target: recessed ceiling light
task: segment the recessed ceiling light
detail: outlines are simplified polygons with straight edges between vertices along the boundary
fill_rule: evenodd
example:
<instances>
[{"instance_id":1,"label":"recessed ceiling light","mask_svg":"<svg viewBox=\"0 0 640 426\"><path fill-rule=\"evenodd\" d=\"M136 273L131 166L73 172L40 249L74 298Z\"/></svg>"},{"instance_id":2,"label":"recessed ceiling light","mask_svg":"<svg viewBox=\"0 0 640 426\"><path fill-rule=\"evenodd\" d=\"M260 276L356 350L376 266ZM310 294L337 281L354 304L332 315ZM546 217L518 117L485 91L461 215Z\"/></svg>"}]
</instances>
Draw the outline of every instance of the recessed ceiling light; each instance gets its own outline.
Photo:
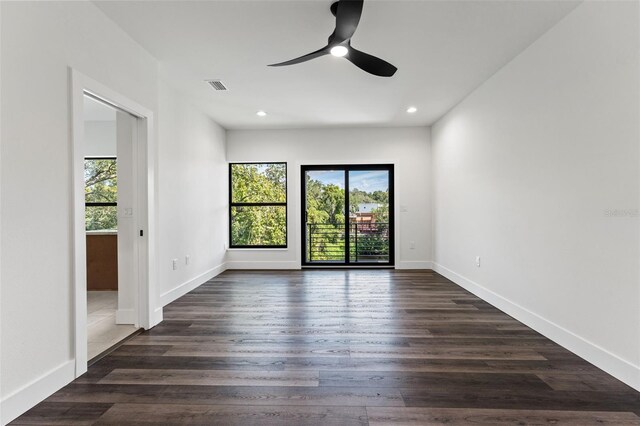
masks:
<instances>
[{"instance_id":1,"label":"recessed ceiling light","mask_svg":"<svg viewBox=\"0 0 640 426\"><path fill-rule=\"evenodd\" d=\"M256 113L256 114L261 117L263 117L267 115L268 114L264 111L261 110Z\"/></svg>"},{"instance_id":2,"label":"recessed ceiling light","mask_svg":"<svg viewBox=\"0 0 640 426\"><path fill-rule=\"evenodd\" d=\"M330 53L334 56L338 57L342 57L346 55L348 51L347 47L340 45L331 48Z\"/></svg>"},{"instance_id":3,"label":"recessed ceiling light","mask_svg":"<svg viewBox=\"0 0 640 426\"><path fill-rule=\"evenodd\" d=\"M407 113L412 113L410 114L417 112L417 108L412 106L407 109Z\"/></svg>"}]
</instances>

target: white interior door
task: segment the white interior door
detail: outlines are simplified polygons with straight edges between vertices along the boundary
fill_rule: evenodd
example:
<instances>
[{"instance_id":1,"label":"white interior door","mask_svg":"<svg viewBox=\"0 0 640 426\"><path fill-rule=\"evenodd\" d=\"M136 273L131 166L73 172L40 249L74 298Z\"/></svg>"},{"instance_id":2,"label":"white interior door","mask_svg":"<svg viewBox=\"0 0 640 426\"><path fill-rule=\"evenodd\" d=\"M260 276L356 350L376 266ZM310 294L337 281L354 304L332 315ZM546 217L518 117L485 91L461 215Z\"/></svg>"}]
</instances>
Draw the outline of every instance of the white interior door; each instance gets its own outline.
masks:
<instances>
[{"instance_id":1,"label":"white interior door","mask_svg":"<svg viewBox=\"0 0 640 426\"><path fill-rule=\"evenodd\" d=\"M117 213L118 217L118 306L116 314L116 324L131 324L138 325L137 302L137 272L136 264L138 257L136 248L137 212L135 207L136 193L136 179L135 166L136 158L137 118L126 112L118 110L116 115L117 139L118 201Z\"/></svg>"}]
</instances>

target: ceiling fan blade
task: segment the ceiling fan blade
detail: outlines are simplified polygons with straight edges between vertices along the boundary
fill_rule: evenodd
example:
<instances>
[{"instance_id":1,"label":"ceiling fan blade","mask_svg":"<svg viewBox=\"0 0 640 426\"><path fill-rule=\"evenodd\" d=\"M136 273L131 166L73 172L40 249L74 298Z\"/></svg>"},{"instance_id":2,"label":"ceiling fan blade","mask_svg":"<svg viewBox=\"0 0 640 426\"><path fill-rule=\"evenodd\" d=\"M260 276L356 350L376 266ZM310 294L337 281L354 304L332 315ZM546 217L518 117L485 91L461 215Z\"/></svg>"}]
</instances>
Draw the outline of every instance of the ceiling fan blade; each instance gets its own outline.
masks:
<instances>
[{"instance_id":1,"label":"ceiling fan blade","mask_svg":"<svg viewBox=\"0 0 640 426\"><path fill-rule=\"evenodd\" d=\"M381 59L353 48L354 47L349 47L349 51L345 57L355 65L365 71L376 76L389 77L393 76L397 70L397 68L391 64Z\"/></svg>"},{"instance_id":2,"label":"ceiling fan blade","mask_svg":"<svg viewBox=\"0 0 640 426\"><path fill-rule=\"evenodd\" d=\"M356 30L362 13L364 0L340 0L337 6L336 15L336 27L334 32L330 38L330 44L339 44L350 39L354 34Z\"/></svg>"},{"instance_id":3,"label":"ceiling fan blade","mask_svg":"<svg viewBox=\"0 0 640 426\"><path fill-rule=\"evenodd\" d=\"M294 59L279 63L267 65L273 67L291 65L300 63L305 62L318 57L328 54L329 52L328 46L323 47L323 48L316 51L299 57Z\"/></svg>"}]
</instances>

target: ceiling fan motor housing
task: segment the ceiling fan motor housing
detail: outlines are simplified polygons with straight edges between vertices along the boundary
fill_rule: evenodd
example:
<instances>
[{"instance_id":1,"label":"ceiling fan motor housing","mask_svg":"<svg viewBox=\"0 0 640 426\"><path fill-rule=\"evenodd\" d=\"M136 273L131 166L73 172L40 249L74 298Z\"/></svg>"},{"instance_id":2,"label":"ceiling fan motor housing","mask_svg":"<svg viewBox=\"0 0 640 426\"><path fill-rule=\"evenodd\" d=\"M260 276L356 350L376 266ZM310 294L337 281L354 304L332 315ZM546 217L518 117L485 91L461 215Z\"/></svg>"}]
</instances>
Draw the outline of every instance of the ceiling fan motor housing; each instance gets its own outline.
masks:
<instances>
[{"instance_id":1,"label":"ceiling fan motor housing","mask_svg":"<svg viewBox=\"0 0 640 426\"><path fill-rule=\"evenodd\" d=\"M351 39L357 28L361 16L364 0L340 0L333 3L330 7L330 11L336 18L336 26L333 32L329 37L327 46L313 52L288 61L269 65L278 67L297 64L329 54L333 54L334 56L343 57L359 68L373 75L384 77L390 77L394 75L397 70L395 66L379 58L356 49L351 46Z\"/></svg>"}]
</instances>

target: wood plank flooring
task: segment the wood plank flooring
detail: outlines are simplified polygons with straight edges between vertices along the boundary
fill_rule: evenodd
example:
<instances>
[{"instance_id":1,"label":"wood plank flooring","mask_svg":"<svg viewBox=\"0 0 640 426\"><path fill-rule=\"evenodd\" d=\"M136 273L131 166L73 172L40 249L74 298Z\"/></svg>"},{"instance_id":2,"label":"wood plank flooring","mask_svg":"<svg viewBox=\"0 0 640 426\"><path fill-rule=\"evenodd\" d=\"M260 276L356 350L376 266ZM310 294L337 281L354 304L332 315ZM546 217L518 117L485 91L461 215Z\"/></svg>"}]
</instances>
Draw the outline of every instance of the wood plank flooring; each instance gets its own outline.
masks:
<instances>
[{"instance_id":1,"label":"wood plank flooring","mask_svg":"<svg viewBox=\"0 0 640 426\"><path fill-rule=\"evenodd\" d=\"M16 420L13 424L103 425L182 424L230 425L465 425L569 425L640 425L640 394L432 271L354 270L307 270L303 271L227 271L164 308L164 323L135 337L89 368L88 372Z\"/></svg>"}]
</instances>

